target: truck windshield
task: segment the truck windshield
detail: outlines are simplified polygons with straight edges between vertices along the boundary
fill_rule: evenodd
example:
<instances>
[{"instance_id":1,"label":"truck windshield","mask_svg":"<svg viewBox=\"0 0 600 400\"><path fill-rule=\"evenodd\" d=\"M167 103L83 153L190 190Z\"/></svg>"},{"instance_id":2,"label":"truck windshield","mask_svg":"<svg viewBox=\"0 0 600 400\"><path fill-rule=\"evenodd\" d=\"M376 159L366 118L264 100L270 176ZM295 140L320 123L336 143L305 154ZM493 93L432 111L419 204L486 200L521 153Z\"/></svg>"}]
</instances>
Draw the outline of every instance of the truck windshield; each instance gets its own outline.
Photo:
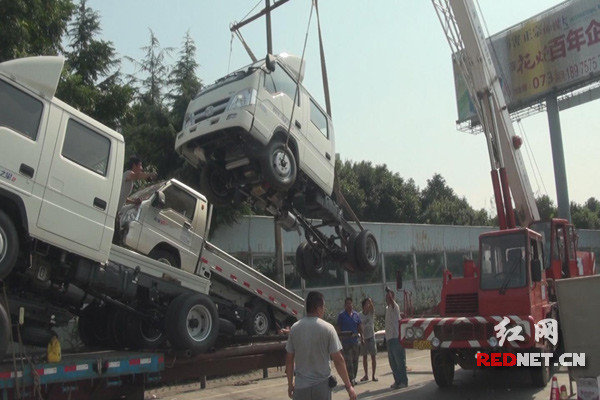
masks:
<instances>
[{"instance_id":1,"label":"truck windshield","mask_svg":"<svg viewBox=\"0 0 600 400\"><path fill-rule=\"evenodd\" d=\"M237 70L217 80L212 84L202 87L194 97L194 99L204 94L220 87L224 85L241 79L247 76L260 67L264 64L265 60L258 60L258 61Z\"/></svg>"},{"instance_id":2,"label":"truck windshield","mask_svg":"<svg viewBox=\"0 0 600 400\"><path fill-rule=\"evenodd\" d=\"M162 181L162 182L157 183L139 190L134 193L130 196L128 197L135 198L139 198L143 201L148 199L158 190L166 183L166 181Z\"/></svg>"},{"instance_id":3,"label":"truck windshield","mask_svg":"<svg viewBox=\"0 0 600 400\"><path fill-rule=\"evenodd\" d=\"M499 290L503 291L509 288L516 288L525 286L527 277L526 260L527 236L523 233L516 233L512 234L487 236L481 239L481 288L485 290Z\"/></svg>"}]
</instances>

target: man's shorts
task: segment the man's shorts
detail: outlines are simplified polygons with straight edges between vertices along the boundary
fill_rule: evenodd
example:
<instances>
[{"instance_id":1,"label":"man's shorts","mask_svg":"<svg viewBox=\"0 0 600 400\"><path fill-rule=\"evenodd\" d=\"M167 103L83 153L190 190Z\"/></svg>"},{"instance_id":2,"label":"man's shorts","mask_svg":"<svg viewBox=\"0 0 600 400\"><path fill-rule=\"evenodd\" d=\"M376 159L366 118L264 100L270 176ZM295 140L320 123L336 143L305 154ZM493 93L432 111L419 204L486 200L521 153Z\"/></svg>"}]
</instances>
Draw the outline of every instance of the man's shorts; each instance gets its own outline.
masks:
<instances>
[{"instance_id":1,"label":"man's shorts","mask_svg":"<svg viewBox=\"0 0 600 400\"><path fill-rule=\"evenodd\" d=\"M360 354L364 356L368 354L372 355L376 355L377 351L374 337L366 339L365 338L364 343L363 342L360 346Z\"/></svg>"}]
</instances>

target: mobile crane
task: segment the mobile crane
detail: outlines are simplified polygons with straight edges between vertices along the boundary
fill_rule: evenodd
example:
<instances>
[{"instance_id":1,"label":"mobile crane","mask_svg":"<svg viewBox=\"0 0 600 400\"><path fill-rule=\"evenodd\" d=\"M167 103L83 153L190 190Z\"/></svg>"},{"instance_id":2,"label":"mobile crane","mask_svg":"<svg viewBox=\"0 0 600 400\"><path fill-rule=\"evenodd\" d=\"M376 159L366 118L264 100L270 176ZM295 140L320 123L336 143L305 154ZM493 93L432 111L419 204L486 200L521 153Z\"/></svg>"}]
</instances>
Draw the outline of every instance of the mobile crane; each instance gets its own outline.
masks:
<instances>
[{"instance_id":1,"label":"mobile crane","mask_svg":"<svg viewBox=\"0 0 600 400\"><path fill-rule=\"evenodd\" d=\"M519 150L521 139L515 135L501 87L473 0L432 0L433 4L452 50L454 59L463 76L486 139L491 165L491 173L500 230L482 234L479 239L479 259L477 264L471 260L465 260L463 278L453 278L449 271L444 271L439 316L434 318L410 318L400 321L401 342L404 347L430 350L433 375L438 386L444 387L452 385L456 363L465 369L475 368L476 352L560 352L561 341L554 345L547 340L536 341L535 328L537 323L546 318L558 319L554 283L557 279L594 274L595 270L594 254L577 251L577 237L574 227L568 220L555 218L548 222L540 222L535 200ZM500 346L494 328L506 316L510 321L506 328L518 327L524 337L523 341L506 341ZM551 371L549 364L530 369L533 383L537 386L545 386L550 377ZM515 202L516 216L511 201L511 192ZM521 226L517 228L517 216Z\"/></svg>"}]
</instances>

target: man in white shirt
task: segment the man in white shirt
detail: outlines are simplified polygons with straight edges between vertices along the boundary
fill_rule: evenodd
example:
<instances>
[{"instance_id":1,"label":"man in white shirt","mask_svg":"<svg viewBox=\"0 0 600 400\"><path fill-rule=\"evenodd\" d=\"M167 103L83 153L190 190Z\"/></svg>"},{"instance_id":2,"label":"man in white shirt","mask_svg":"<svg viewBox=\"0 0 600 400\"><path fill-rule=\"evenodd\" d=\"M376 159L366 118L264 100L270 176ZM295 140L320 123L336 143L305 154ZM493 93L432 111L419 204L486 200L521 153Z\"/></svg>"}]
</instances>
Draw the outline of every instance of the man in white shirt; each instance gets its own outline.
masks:
<instances>
[{"instance_id":1,"label":"man in white shirt","mask_svg":"<svg viewBox=\"0 0 600 400\"><path fill-rule=\"evenodd\" d=\"M394 382L391 386L392 389L398 389L408 387L408 381L406 367L406 356L405 349L400 345L399 338L399 321L401 317L399 306L395 301L395 295L393 291L386 287L386 301L385 324L385 331L386 343L388 351L388 357L394 378Z\"/></svg>"},{"instance_id":2,"label":"man in white shirt","mask_svg":"<svg viewBox=\"0 0 600 400\"><path fill-rule=\"evenodd\" d=\"M356 394L350 381L342 352L342 347L335 328L329 323L323 320L324 308L325 308L323 294L315 291L310 291L306 299L306 316L297 322L291 327L286 347L287 354L286 359L286 373L288 381L288 396L295 400L331 400L331 388L329 384L329 378L331 374L330 358L334 361L334 365L346 388L350 400L356 400Z\"/></svg>"}]
</instances>

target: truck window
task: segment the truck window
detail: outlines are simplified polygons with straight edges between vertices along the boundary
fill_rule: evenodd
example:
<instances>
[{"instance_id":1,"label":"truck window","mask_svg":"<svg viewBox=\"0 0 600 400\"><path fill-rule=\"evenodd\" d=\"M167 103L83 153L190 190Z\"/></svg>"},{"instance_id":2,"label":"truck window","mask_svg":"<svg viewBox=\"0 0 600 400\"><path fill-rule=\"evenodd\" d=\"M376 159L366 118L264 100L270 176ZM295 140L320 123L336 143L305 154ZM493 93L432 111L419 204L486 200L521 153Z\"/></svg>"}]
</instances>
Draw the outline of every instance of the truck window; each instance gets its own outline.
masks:
<instances>
[{"instance_id":1,"label":"truck window","mask_svg":"<svg viewBox=\"0 0 600 400\"><path fill-rule=\"evenodd\" d=\"M0 126L9 128L33 140L36 140L43 109L42 102L7 83L0 80Z\"/></svg>"},{"instance_id":2,"label":"truck window","mask_svg":"<svg viewBox=\"0 0 600 400\"><path fill-rule=\"evenodd\" d=\"M194 197L172 184L163 191L165 198L165 209L171 209L180 214L191 221L192 221L196 205L196 199Z\"/></svg>"},{"instance_id":3,"label":"truck window","mask_svg":"<svg viewBox=\"0 0 600 400\"><path fill-rule=\"evenodd\" d=\"M78 122L72 119L68 120L62 152L62 156L102 176L106 176L109 156L110 152L110 140L98 133Z\"/></svg>"},{"instance_id":4,"label":"truck window","mask_svg":"<svg viewBox=\"0 0 600 400\"><path fill-rule=\"evenodd\" d=\"M278 65L275 71L265 75L265 87L268 92L272 94L280 92L284 93L293 100L295 98L296 88L296 83L287 73L282 67ZM300 105L300 92L297 99L297 104Z\"/></svg>"},{"instance_id":5,"label":"truck window","mask_svg":"<svg viewBox=\"0 0 600 400\"><path fill-rule=\"evenodd\" d=\"M329 138L328 127L327 117L325 115L315 103L311 98L310 111L310 117L311 121L323 135L327 138Z\"/></svg>"}]
</instances>

